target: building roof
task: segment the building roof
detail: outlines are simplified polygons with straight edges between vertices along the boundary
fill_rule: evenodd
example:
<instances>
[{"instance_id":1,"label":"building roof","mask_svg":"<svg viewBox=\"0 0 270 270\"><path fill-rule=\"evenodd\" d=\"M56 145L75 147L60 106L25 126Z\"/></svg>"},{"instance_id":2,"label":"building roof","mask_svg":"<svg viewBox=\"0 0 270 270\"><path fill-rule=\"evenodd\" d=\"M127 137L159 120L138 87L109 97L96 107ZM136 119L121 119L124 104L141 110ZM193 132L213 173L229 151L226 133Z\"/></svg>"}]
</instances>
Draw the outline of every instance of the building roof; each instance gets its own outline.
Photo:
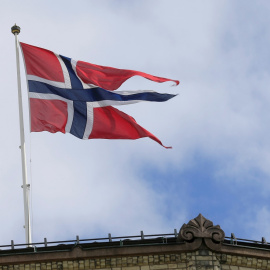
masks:
<instances>
[{"instance_id":1,"label":"building roof","mask_svg":"<svg viewBox=\"0 0 270 270\"><path fill-rule=\"evenodd\" d=\"M16 255L16 263L54 261L69 259L98 258L104 257L131 256L149 254L167 254L188 252L192 252L201 249L207 249L217 253L270 259L270 245L264 239L257 241L236 238L233 234L229 237L226 237L224 232L219 225L213 225L213 222L199 214L196 218L190 220L187 224L183 224L179 232L176 231L172 234L150 235L144 235L142 231L140 235L134 236L114 237L108 236L107 238L85 239L80 239L64 241L47 242L45 238L43 243L34 243L29 246L25 244L18 244L11 243L11 245L0 246L0 263L1 265L13 262Z\"/></svg>"}]
</instances>

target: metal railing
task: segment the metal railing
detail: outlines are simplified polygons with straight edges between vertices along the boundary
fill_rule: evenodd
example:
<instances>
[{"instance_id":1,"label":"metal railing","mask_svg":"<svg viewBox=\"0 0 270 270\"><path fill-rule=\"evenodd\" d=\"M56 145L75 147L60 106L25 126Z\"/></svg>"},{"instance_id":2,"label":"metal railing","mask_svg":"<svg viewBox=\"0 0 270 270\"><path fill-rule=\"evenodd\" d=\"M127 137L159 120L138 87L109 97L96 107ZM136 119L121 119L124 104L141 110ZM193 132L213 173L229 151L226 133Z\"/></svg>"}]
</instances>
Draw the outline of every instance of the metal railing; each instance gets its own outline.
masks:
<instances>
[{"instance_id":1,"label":"metal railing","mask_svg":"<svg viewBox=\"0 0 270 270\"><path fill-rule=\"evenodd\" d=\"M230 244L235 245L239 245L239 242L241 242L241 245L245 244L262 245L266 245L270 247L270 243L267 242L265 238L266 237L262 237L261 241L245 239L243 238L236 238L234 234L235 233L231 233L231 236L229 237L225 237L225 239L230 241Z\"/></svg>"},{"instance_id":2,"label":"metal railing","mask_svg":"<svg viewBox=\"0 0 270 270\"><path fill-rule=\"evenodd\" d=\"M11 239L11 244L7 245L0 245L0 254L2 250L27 249L25 248L27 248L36 250L37 248L64 245L74 245L74 246L82 244L106 243L119 242L125 242L133 240L133 241L138 240L136 241L143 240L149 240L154 239L152 240L159 238L165 240L162 242L166 243L167 242L166 238L177 238L178 234L176 229L175 228L174 233L162 234L157 234L145 235L143 231L140 232L140 235L130 236L122 236L112 237L111 233L108 234L108 237L101 238L81 239L77 236L76 235L76 239L72 240L58 241L49 241L45 237L43 242L38 242L26 244L25 243L21 244L15 244L13 239L12 241Z\"/></svg>"},{"instance_id":3,"label":"metal railing","mask_svg":"<svg viewBox=\"0 0 270 270\"><path fill-rule=\"evenodd\" d=\"M27 244L26 243L20 244L15 244L13 240L11 240L11 243L7 245L0 245L0 253L6 251L19 250L23 249L30 252L36 252L40 249L44 249L51 247L57 247L62 246L64 249L65 245L67 248L69 247L86 244L109 244L106 246L110 246L115 243L119 243L120 246L135 245L133 246L142 244L141 241L149 242L149 244L157 243L158 244L168 244L168 239L172 239L171 243L178 237L178 233L175 228L173 233L163 234L157 234L145 235L142 230L139 235L127 236L122 236L112 237L111 233L108 234L108 237L100 238L81 239L76 235L76 239L72 240L58 241L49 241L45 237L43 242L38 242ZM267 243L266 238L262 237L261 241L252 240L240 238L236 238L233 232L230 237L225 236L225 242L227 245L250 246L257 246L270 249L270 243Z\"/></svg>"}]
</instances>

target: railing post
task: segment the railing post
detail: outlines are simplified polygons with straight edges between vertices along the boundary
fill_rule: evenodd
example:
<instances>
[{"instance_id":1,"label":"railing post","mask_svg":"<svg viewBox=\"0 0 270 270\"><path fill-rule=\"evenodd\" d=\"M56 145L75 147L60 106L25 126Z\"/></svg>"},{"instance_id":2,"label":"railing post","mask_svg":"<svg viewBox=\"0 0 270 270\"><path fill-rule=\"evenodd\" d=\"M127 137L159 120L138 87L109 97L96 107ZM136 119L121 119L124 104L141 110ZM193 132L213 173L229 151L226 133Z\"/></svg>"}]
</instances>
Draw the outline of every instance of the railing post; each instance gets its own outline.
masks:
<instances>
[{"instance_id":1,"label":"railing post","mask_svg":"<svg viewBox=\"0 0 270 270\"><path fill-rule=\"evenodd\" d=\"M113 242L112 241L111 233L108 234L109 242Z\"/></svg>"},{"instance_id":2,"label":"railing post","mask_svg":"<svg viewBox=\"0 0 270 270\"><path fill-rule=\"evenodd\" d=\"M231 233L231 244L237 245L237 240L234 234L235 233Z\"/></svg>"}]
</instances>

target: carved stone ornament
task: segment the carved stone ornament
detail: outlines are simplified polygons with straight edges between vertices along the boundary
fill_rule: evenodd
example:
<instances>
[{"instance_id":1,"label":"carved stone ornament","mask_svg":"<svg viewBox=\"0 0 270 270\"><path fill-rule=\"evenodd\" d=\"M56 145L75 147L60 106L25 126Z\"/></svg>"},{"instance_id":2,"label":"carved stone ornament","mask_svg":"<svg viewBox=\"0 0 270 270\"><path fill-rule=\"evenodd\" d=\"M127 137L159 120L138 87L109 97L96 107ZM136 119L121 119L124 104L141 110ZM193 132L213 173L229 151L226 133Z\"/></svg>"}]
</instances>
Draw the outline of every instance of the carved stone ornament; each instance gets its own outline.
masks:
<instances>
[{"instance_id":1,"label":"carved stone ornament","mask_svg":"<svg viewBox=\"0 0 270 270\"><path fill-rule=\"evenodd\" d=\"M217 249L213 247L215 247L224 241L225 234L223 230L221 229L219 225L214 226L212 221L209 220L204 217L200 214L194 219L190 220L188 224L184 224L181 228L178 236L178 240L190 243L195 242L198 244L198 240L201 239L200 243L202 243L203 238L205 243L209 248L213 249Z\"/></svg>"}]
</instances>

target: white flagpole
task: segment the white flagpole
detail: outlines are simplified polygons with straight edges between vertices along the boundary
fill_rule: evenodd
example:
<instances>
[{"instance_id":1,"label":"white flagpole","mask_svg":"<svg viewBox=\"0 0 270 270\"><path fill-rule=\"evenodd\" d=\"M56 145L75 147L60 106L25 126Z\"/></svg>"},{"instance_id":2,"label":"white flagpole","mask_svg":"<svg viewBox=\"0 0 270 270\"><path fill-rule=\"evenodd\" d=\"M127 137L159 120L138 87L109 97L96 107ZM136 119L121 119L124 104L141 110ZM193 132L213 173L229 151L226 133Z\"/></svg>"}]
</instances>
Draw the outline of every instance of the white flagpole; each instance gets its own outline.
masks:
<instances>
[{"instance_id":1,"label":"white flagpole","mask_svg":"<svg viewBox=\"0 0 270 270\"><path fill-rule=\"evenodd\" d=\"M11 29L11 31L15 36L16 57L17 69L17 73L18 95L19 110L20 128L20 137L21 143L20 147L21 151L22 171L23 181L22 189L23 187L24 206L25 226L25 231L26 243L29 244L32 242L31 235L30 217L29 204L29 194L30 186L27 181L27 168L26 164L25 143L24 129L23 116L22 102L21 85L20 71L19 54L19 46L17 36L20 32L20 27L15 24Z\"/></svg>"}]
</instances>

